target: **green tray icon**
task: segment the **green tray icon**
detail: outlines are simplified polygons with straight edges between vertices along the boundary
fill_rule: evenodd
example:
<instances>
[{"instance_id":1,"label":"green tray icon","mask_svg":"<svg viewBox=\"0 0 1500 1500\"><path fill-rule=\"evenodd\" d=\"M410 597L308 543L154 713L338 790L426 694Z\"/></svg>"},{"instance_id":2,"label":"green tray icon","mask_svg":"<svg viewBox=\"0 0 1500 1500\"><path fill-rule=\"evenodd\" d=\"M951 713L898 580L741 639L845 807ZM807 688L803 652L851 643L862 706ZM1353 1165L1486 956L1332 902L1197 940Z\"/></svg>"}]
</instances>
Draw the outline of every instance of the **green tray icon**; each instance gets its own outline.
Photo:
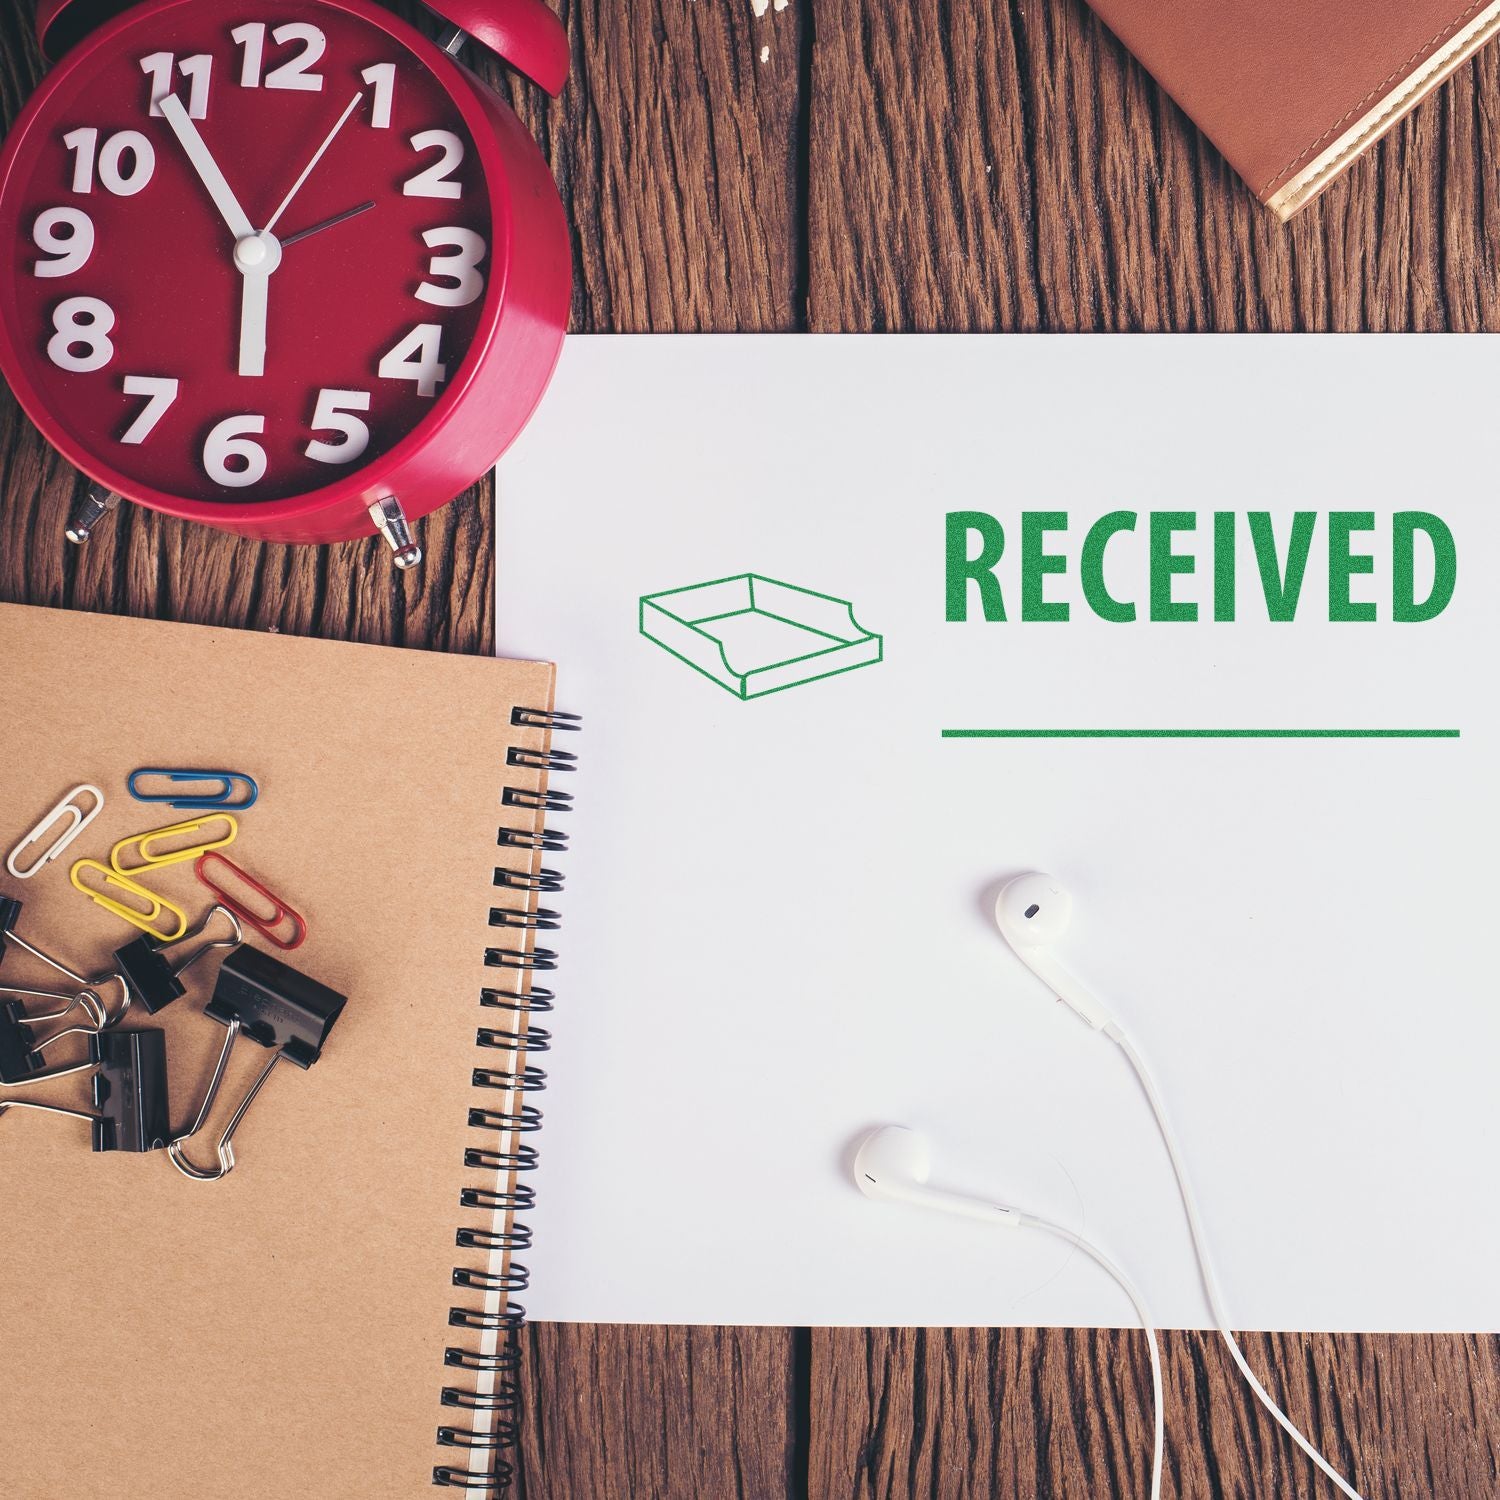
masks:
<instances>
[{"instance_id":1,"label":"green tray icon","mask_svg":"<svg viewBox=\"0 0 1500 1500\"><path fill-rule=\"evenodd\" d=\"M851 602L751 573L746 573L644 596L640 600L640 633L741 699L755 698L882 661L884 639L858 625Z\"/></svg>"}]
</instances>

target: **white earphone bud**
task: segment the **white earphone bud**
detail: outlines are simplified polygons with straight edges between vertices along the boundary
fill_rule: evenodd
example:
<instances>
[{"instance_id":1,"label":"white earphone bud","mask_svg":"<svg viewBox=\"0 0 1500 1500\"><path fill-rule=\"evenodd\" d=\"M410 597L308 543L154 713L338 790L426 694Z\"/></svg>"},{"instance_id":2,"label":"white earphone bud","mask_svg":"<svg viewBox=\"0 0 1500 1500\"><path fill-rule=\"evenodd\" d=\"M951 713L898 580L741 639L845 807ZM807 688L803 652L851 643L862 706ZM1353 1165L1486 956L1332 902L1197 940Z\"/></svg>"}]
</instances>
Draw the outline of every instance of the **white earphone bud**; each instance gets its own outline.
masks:
<instances>
[{"instance_id":1,"label":"white earphone bud","mask_svg":"<svg viewBox=\"0 0 1500 1500\"><path fill-rule=\"evenodd\" d=\"M990 1223L1041 1231L1076 1247L1108 1273L1128 1296L1145 1329L1152 1374L1154 1431L1151 1500L1159 1500L1164 1446L1164 1416L1160 1354L1154 1326L1141 1294L1120 1268L1093 1243L1068 1228L1036 1215L974 1197L933 1189L926 1184L930 1171L930 1145L924 1135L908 1128L890 1125L875 1129L861 1141L854 1159L854 1175L857 1186L868 1197L895 1201Z\"/></svg>"},{"instance_id":2,"label":"white earphone bud","mask_svg":"<svg viewBox=\"0 0 1500 1500\"><path fill-rule=\"evenodd\" d=\"M1072 897L1063 885L1053 877L1036 871L1011 878L1002 889L995 905L995 919L1001 933L1017 956L1067 1005L1094 1030L1105 1030L1113 1021L1094 995L1052 955L1051 948L1066 932L1071 921Z\"/></svg>"},{"instance_id":3,"label":"white earphone bud","mask_svg":"<svg viewBox=\"0 0 1500 1500\"><path fill-rule=\"evenodd\" d=\"M1016 1225L1022 1219L1015 1209L974 1198L928 1187L931 1156L927 1139L916 1131L901 1126L884 1126L870 1133L859 1146L854 1161L855 1184L869 1197L903 1202L951 1214L993 1223Z\"/></svg>"},{"instance_id":4,"label":"white earphone bud","mask_svg":"<svg viewBox=\"0 0 1500 1500\"><path fill-rule=\"evenodd\" d=\"M1044 873L1032 872L1009 879L996 901L995 918L1001 934L1023 962L1087 1024L1116 1043L1134 1071L1149 1102L1178 1183L1207 1297L1218 1329L1247 1385L1272 1417L1314 1463L1350 1500L1362 1500L1357 1491L1328 1461L1279 1406L1250 1367L1232 1331L1208 1254L1207 1237L1182 1156L1156 1083L1139 1051L1091 992L1052 955L1052 947L1068 929L1072 912L1072 896L1058 880Z\"/></svg>"}]
</instances>

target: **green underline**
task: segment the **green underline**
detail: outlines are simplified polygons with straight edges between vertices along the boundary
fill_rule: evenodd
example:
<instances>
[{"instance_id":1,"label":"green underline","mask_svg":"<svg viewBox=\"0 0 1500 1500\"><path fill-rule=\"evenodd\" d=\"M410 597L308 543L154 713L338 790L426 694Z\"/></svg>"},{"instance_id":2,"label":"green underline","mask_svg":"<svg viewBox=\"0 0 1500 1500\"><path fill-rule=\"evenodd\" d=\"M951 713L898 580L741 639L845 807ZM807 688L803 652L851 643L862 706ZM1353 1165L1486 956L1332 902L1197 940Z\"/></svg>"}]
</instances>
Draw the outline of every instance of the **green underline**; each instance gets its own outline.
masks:
<instances>
[{"instance_id":1,"label":"green underline","mask_svg":"<svg viewBox=\"0 0 1500 1500\"><path fill-rule=\"evenodd\" d=\"M1209 728L953 728L940 731L944 739L1456 739L1460 737L1459 729L1427 728L1303 728L1294 729L1254 728L1215 729Z\"/></svg>"}]
</instances>

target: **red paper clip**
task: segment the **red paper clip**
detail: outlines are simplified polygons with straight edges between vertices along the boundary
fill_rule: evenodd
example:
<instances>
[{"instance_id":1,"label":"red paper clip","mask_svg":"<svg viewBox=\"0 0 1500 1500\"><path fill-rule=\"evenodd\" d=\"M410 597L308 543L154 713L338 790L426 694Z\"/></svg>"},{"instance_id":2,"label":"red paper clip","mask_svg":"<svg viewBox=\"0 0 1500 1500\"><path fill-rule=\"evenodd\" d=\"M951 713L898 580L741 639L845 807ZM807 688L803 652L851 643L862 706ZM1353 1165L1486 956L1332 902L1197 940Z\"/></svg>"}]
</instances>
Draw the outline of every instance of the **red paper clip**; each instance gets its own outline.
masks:
<instances>
[{"instance_id":1,"label":"red paper clip","mask_svg":"<svg viewBox=\"0 0 1500 1500\"><path fill-rule=\"evenodd\" d=\"M232 861L216 851L207 851L197 859L194 866L196 876L224 906L263 935L271 943L284 951L290 951L300 946L307 936L307 924L302 916ZM269 914L250 909L231 891L216 882L205 870L212 863L222 865L248 890L264 900L269 908ZM277 934L287 924L291 924L292 934L289 940Z\"/></svg>"}]
</instances>

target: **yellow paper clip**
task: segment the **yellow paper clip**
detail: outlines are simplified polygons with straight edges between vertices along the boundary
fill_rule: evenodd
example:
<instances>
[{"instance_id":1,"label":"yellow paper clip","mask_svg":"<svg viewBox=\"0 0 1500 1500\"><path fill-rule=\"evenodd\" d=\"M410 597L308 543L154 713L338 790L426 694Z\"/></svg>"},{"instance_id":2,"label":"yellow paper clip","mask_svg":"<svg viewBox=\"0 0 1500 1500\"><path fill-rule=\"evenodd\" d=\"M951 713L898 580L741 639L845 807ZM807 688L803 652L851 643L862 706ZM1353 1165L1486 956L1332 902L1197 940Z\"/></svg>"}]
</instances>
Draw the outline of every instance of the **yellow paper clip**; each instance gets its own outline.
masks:
<instances>
[{"instance_id":1,"label":"yellow paper clip","mask_svg":"<svg viewBox=\"0 0 1500 1500\"><path fill-rule=\"evenodd\" d=\"M70 870L70 880L73 886L96 903L162 943L173 943L188 931L188 917L183 909L148 890L117 870L112 869L93 859L83 859L74 863ZM87 870L98 872L103 878L104 885L119 890L136 899L140 906L129 906L102 891L91 889L83 883L82 872ZM163 913L170 913L177 921L176 929L169 931L155 925Z\"/></svg>"},{"instance_id":2,"label":"yellow paper clip","mask_svg":"<svg viewBox=\"0 0 1500 1500\"><path fill-rule=\"evenodd\" d=\"M196 860L201 854L229 845L237 836L239 822L229 813L216 813L132 836L118 842L111 850L110 865L118 875L130 876L152 868L160 868L186 861ZM210 839L193 838L204 829L216 823L226 824L228 832L222 837ZM184 837L194 840L187 844L155 853L154 845L174 837ZM138 862L126 864L125 853L133 848L139 853Z\"/></svg>"}]
</instances>

